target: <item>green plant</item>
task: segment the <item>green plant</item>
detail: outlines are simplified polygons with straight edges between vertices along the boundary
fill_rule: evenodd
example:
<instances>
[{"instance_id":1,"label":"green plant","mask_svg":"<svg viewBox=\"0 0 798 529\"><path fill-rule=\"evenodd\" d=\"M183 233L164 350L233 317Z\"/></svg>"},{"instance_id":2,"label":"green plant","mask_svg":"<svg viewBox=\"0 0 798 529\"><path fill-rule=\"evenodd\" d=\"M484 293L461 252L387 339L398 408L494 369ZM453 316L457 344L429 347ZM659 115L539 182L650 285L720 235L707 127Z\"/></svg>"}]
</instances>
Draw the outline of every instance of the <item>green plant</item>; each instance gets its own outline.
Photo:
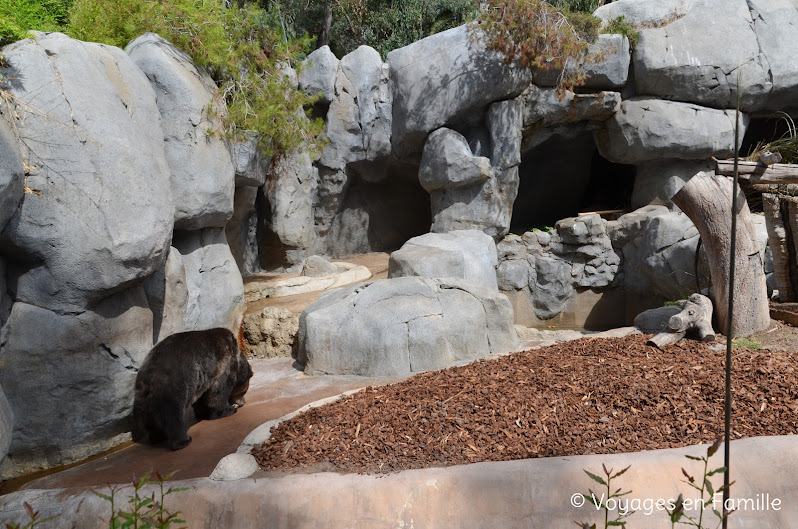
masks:
<instances>
[{"instance_id":1,"label":"green plant","mask_svg":"<svg viewBox=\"0 0 798 529\"><path fill-rule=\"evenodd\" d=\"M605 487L605 492L600 495L598 495L589 488L589 495L581 494L584 498L595 506L597 510L604 510L604 528L621 526L625 526L626 522L622 519L630 515L635 511L623 511L619 509L616 517L612 520L608 519L611 509L610 505L618 503L617 499L622 497L631 493L631 490L623 492L621 487L613 491L611 486L612 480L624 474L630 467L630 465L613 474L613 468L607 469L606 465L601 464L604 473L604 477L592 473L583 469L584 472L594 481ZM584 529L596 529L596 524L582 523L576 523Z\"/></svg>"},{"instance_id":2,"label":"green plant","mask_svg":"<svg viewBox=\"0 0 798 529\"><path fill-rule=\"evenodd\" d=\"M623 15L622 15L610 21L607 24L603 29L604 33L619 34L628 38L631 48L634 49L638 43L640 32L633 24L627 21Z\"/></svg>"},{"instance_id":3,"label":"green plant","mask_svg":"<svg viewBox=\"0 0 798 529\"><path fill-rule=\"evenodd\" d=\"M706 508L713 503L715 494L725 491L724 485L715 490L710 479L713 475L725 473L726 467L722 466L710 471L708 464L709 459L715 454L723 442L723 439L719 439L709 447L705 456L698 457L687 455L686 458L695 461L703 462L703 472L701 477L698 481L682 467L682 473L688 479L683 481L701 494L699 504L700 508L697 520L686 513L684 505L684 497L680 494L672 510L667 511L673 527L678 523L703 529L703 518ZM730 512L720 512L713 507L712 511L720 521L719 526L727 518ZM709 495L706 499L704 494Z\"/></svg>"},{"instance_id":4,"label":"green plant","mask_svg":"<svg viewBox=\"0 0 798 529\"><path fill-rule=\"evenodd\" d=\"M557 90L558 96L565 97L566 92L584 84L586 77L577 65L587 60L600 60L603 54L599 53L588 56L589 46L598 35L600 20L590 14L563 8L558 8L543 0L488 0L486 9L479 20L479 25L486 36L488 48L504 55L505 63L527 68L559 71Z\"/></svg>"},{"instance_id":5,"label":"green plant","mask_svg":"<svg viewBox=\"0 0 798 529\"><path fill-rule=\"evenodd\" d=\"M28 502L23 502L23 506L29 518L27 522L23 525L17 522L4 522L4 529L30 529L43 524L58 517L58 515L46 518L39 519L40 514L39 511L35 511Z\"/></svg>"},{"instance_id":6,"label":"green plant","mask_svg":"<svg viewBox=\"0 0 798 529\"><path fill-rule=\"evenodd\" d=\"M110 494L103 494L91 489L92 493L110 503L111 514L109 529L168 529L174 524L185 524L185 520L178 518L180 511L170 512L165 508L165 497L176 492L187 490L187 488L170 488L164 491L164 482L171 478L173 472L163 477L156 471L155 479L151 479L150 473L146 473L140 478L133 476L132 484L133 488L133 495L128 501L131 510L126 511L116 507L116 495L121 487L108 485ZM157 485L159 492L158 500L154 491L149 497L141 492L146 485Z\"/></svg>"},{"instance_id":7,"label":"green plant","mask_svg":"<svg viewBox=\"0 0 798 529\"><path fill-rule=\"evenodd\" d=\"M769 151L781 154L782 158L781 162L787 164L794 163L798 163L798 128L790 115L781 111L776 114L780 117L778 121L786 125L787 131L778 138L768 142L761 141L757 143L749 156L744 159L751 161L758 161L760 155L767 151Z\"/></svg>"},{"instance_id":8,"label":"green plant","mask_svg":"<svg viewBox=\"0 0 798 529\"><path fill-rule=\"evenodd\" d=\"M3 0L0 4L0 46L25 38L29 30L50 31L60 31L66 20L69 0Z\"/></svg>"},{"instance_id":9,"label":"green plant","mask_svg":"<svg viewBox=\"0 0 798 529\"><path fill-rule=\"evenodd\" d=\"M739 337L734 339L732 343L734 347L741 348L745 348L753 350L761 350L762 345L759 341L754 338L746 337Z\"/></svg>"},{"instance_id":10,"label":"green plant","mask_svg":"<svg viewBox=\"0 0 798 529\"><path fill-rule=\"evenodd\" d=\"M233 2L228 8L226 0L75 0L70 11L69 34L76 38L123 47L132 39L147 31L154 31L189 54L196 65L208 71L218 87L218 98L226 104L227 113L221 115L224 135L241 141L254 134L260 149L266 154L286 154L303 145L312 150L321 146L317 138L324 128L321 119L310 120L302 108L309 108L315 100L296 88L282 70L308 48L309 38L289 40L282 28L282 23L275 15L252 4Z\"/></svg>"}]
</instances>

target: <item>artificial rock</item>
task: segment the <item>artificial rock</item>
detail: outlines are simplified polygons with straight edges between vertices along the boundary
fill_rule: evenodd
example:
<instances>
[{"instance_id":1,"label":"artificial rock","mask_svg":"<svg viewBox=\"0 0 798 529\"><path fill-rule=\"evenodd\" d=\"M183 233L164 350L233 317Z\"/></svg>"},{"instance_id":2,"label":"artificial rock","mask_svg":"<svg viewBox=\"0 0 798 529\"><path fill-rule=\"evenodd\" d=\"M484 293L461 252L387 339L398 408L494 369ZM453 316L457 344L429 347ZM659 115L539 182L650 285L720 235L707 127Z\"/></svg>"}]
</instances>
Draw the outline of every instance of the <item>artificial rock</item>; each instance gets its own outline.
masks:
<instances>
[{"instance_id":1,"label":"artificial rock","mask_svg":"<svg viewBox=\"0 0 798 529\"><path fill-rule=\"evenodd\" d=\"M517 338L513 324L513 310L506 296L466 281L454 278L438 279L415 277L402 277L370 282L326 293L303 312L300 318L298 337L298 362L304 365L306 374L353 374L371 376L399 376L417 372L444 368L460 362L473 360L490 354L513 351L517 345ZM338 332L344 326L348 332Z\"/></svg>"},{"instance_id":2,"label":"artificial rock","mask_svg":"<svg viewBox=\"0 0 798 529\"><path fill-rule=\"evenodd\" d=\"M16 127L20 137L36 139L18 144L23 160L30 166L25 185L34 192L25 194L20 206L2 232L2 239L15 250L6 255L15 266L16 300L62 312L80 312L106 297L144 279L157 269L165 258L172 231L173 206L169 181L170 172L164 153L164 138L154 91L144 73L118 48L73 40L60 33L36 34L34 39L21 40L4 48L5 74L25 81L8 83L8 91L21 102L14 111L25 119L17 120ZM44 108L48 113L31 112L29 108Z\"/></svg>"},{"instance_id":3,"label":"artificial rock","mask_svg":"<svg viewBox=\"0 0 798 529\"><path fill-rule=\"evenodd\" d=\"M155 91L164 137L164 147L169 168L174 209L174 228L192 230L210 227L222 227L232 214L235 170L229 146L223 136L221 119L223 108L218 100L216 85L209 76L194 65L188 55L158 35L146 33L129 43L125 50L133 61L147 76Z\"/></svg>"}]
</instances>

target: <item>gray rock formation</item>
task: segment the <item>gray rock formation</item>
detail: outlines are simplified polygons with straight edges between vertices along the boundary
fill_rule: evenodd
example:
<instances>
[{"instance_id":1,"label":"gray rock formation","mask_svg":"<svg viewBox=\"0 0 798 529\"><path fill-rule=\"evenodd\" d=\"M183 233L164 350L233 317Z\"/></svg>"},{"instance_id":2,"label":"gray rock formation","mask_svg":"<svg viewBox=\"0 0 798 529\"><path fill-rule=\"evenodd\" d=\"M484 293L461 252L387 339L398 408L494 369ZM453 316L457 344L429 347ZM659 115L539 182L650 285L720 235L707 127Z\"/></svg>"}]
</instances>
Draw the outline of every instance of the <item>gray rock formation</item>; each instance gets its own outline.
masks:
<instances>
[{"instance_id":1,"label":"gray rock formation","mask_svg":"<svg viewBox=\"0 0 798 529\"><path fill-rule=\"evenodd\" d=\"M8 91L29 106L18 104L15 112L26 118L17 121L22 157L31 168L25 185L42 193L25 194L20 207L2 232L3 241L15 249L6 256L15 263L16 299L44 308L66 312L79 312L104 298L146 278L162 264L172 232L173 206L159 113L151 83L129 57L117 48L73 40L59 33L37 34L36 39L20 41L4 48L4 58L9 66L7 73L25 81L9 82ZM47 115L31 112L29 108L47 108Z\"/></svg>"},{"instance_id":2,"label":"gray rock formation","mask_svg":"<svg viewBox=\"0 0 798 529\"><path fill-rule=\"evenodd\" d=\"M260 311L245 315L243 322L244 330L244 335L250 355L259 358L290 357L292 354L293 346L299 325L299 315L283 307L267 307Z\"/></svg>"},{"instance_id":3,"label":"gray rock formation","mask_svg":"<svg viewBox=\"0 0 798 529\"><path fill-rule=\"evenodd\" d=\"M676 209L671 200L674 194L679 191L687 181L701 171L715 170L711 161L705 160L698 161L682 160L657 160L649 162L643 162L638 165L635 177L634 188L631 200L632 209L636 209L648 205L664 205L672 209Z\"/></svg>"},{"instance_id":4,"label":"gray rock formation","mask_svg":"<svg viewBox=\"0 0 798 529\"><path fill-rule=\"evenodd\" d=\"M596 142L602 155L610 161L618 163L636 164L645 161L661 159L677 159L700 160L712 157L725 158L733 156L735 114L734 110L715 110L691 104L666 101L648 97L636 97L622 102L619 110L607 123L606 128L596 134ZM748 120L747 116L742 115L740 137L744 135Z\"/></svg>"},{"instance_id":5,"label":"gray rock formation","mask_svg":"<svg viewBox=\"0 0 798 529\"><path fill-rule=\"evenodd\" d=\"M340 62L335 56L326 44L310 53L304 63L298 77L300 88L309 94L320 94L320 102L329 105L335 98L335 84Z\"/></svg>"},{"instance_id":6,"label":"gray rock formation","mask_svg":"<svg viewBox=\"0 0 798 529\"><path fill-rule=\"evenodd\" d=\"M282 267L289 268L298 267L308 255L308 249L313 246L314 231L313 191L317 176L317 170L313 167L309 155L304 153L295 153L280 159L273 169L272 174L263 188L261 197L262 203L259 207L258 245L260 250L260 266L267 271Z\"/></svg>"},{"instance_id":7,"label":"gray rock formation","mask_svg":"<svg viewBox=\"0 0 798 529\"><path fill-rule=\"evenodd\" d=\"M153 314L153 332L152 343L156 344L166 337L187 330L186 323L186 313L189 301L189 293L186 278L186 271L182 256L177 248L170 246L167 258L162 267L147 279L143 284L149 307Z\"/></svg>"},{"instance_id":8,"label":"gray rock formation","mask_svg":"<svg viewBox=\"0 0 798 529\"><path fill-rule=\"evenodd\" d=\"M191 231L176 231L172 243L179 252L182 259L185 272L185 281L188 288L188 301L185 312L185 330L198 330L216 327L226 327L237 333L239 320L244 311L244 291L242 278L225 238L224 230L220 228L208 228L203 230Z\"/></svg>"},{"instance_id":9,"label":"gray rock formation","mask_svg":"<svg viewBox=\"0 0 798 529\"><path fill-rule=\"evenodd\" d=\"M616 34L601 34L591 46L585 58L579 61L578 67L585 76L585 88L604 90L621 88L627 83L631 58L629 41L626 37ZM536 70L533 75L533 83L542 87L553 87L557 85L561 70ZM578 65L572 60L568 60L566 64L566 71L573 71Z\"/></svg>"},{"instance_id":10,"label":"gray rock formation","mask_svg":"<svg viewBox=\"0 0 798 529\"><path fill-rule=\"evenodd\" d=\"M437 279L414 277L401 277L362 284L327 293L304 311L300 318L298 360L309 374L335 373L374 376L396 376L446 367L459 362L473 360L492 353L509 352L517 346L512 307L505 296L460 279Z\"/></svg>"},{"instance_id":11,"label":"gray rock formation","mask_svg":"<svg viewBox=\"0 0 798 529\"><path fill-rule=\"evenodd\" d=\"M388 278L415 276L435 278L460 278L493 291L497 291L496 267L498 263L496 245L493 238L478 230L459 230L446 233L432 233L412 238L399 250L392 253L390 258Z\"/></svg>"},{"instance_id":12,"label":"gray rock formation","mask_svg":"<svg viewBox=\"0 0 798 529\"><path fill-rule=\"evenodd\" d=\"M655 0L622 0L599 8L595 14L606 20L622 15L630 22L644 28L634 53L635 83L640 93L719 108L734 108L739 76L742 109L747 110L778 109L787 102L787 95L798 86L798 45L794 38L783 39L785 35L794 34L798 13L792 0L671 0L663 2Z\"/></svg>"},{"instance_id":13,"label":"gray rock formation","mask_svg":"<svg viewBox=\"0 0 798 529\"><path fill-rule=\"evenodd\" d=\"M307 258L304 262L302 268L301 275L304 276L316 277L330 275L337 273L340 270L332 263L320 256L315 255Z\"/></svg>"},{"instance_id":14,"label":"gray rock formation","mask_svg":"<svg viewBox=\"0 0 798 529\"><path fill-rule=\"evenodd\" d=\"M391 155L391 109L392 101L388 83L388 69L377 51L367 46L361 46L341 60L335 82L335 97L330 105L327 117L326 133L330 141L325 148L319 161L322 166L337 170L343 170L349 163L360 162L372 162ZM368 181L379 181L385 177L384 172L362 171L362 176Z\"/></svg>"},{"instance_id":15,"label":"gray rock formation","mask_svg":"<svg viewBox=\"0 0 798 529\"><path fill-rule=\"evenodd\" d=\"M12 444L4 466L0 471L0 480L51 466L70 463L111 447L129 437L128 416L131 410L133 389L137 369L152 346L152 317L143 288L138 287L107 298L92 309L77 315L63 315L22 302L14 303L10 317L0 332L3 366L0 372L0 382L14 413L14 428Z\"/></svg>"},{"instance_id":16,"label":"gray rock formation","mask_svg":"<svg viewBox=\"0 0 798 529\"><path fill-rule=\"evenodd\" d=\"M172 195L175 211L174 225L176 229L197 229L223 226L233 213L233 199L235 170L228 145L221 135L222 128L221 119L222 111L217 100L215 82L204 72L199 70L185 53L155 33L146 33L129 43L125 51L148 77L155 91L165 142L164 147L171 174Z\"/></svg>"},{"instance_id":17,"label":"gray rock formation","mask_svg":"<svg viewBox=\"0 0 798 529\"><path fill-rule=\"evenodd\" d=\"M11 444L14 420L13 412L1 386L0 388L0 462L2 462L6 455Z\"/></svg>"},{"instance_id":18,"label":"gray rock formation","mask_svg":"<svg viewBox=\"0 0 798 529\"><path fill-rule=\"evenodd\" d=\"M24 176L24 168L15 136L6 122L7 116L0 110L0 232L16 211L23 198Z\"/></svg>"},{"instance_id":19,"label":"gray rock formation","mask_svg":"<svg viewBox=\"0 0 798 529\"><path fill-rule=\"evenodd\" d=\"M265 155L258 149L256 140L253 136L249 136L246 140L232 143L232 154L235 171L235 186L251 186L258 187L265 184L271 162L271 157Z\"/></svg>"},{"instance_id":20,"label":"gray rock formation","mask_svg":"<svg viewBox=\"0 0 798 529\"><path fill-rule=\"evenodd\" d=\"M453 130L442 128L432 133L426 142L419 172L419 180L423 188L430 193L432 213L432 224L431 231L440 233L458 230L479 229L494 237L500 237L507 233L512 212L512 205L518 190L518 169L511 162L520 161L520 134L516 135L518 142L508 149L497 142L495 155L498 162L507 164L507 170L493 169L489 158L473 155L465 137ZM513 112L516 122L520 122L520 109L515 104ZM498 129L493 136L498 139ZM502 122L497 116L496 121Z\"/></svg>"},{"instance_id":21,"label":"gray rock formation","mask_svg":"<svg viewBox=\"0 0 798 529\"><path fill-rule=\"evenodd\" d=\"M258 188L249 186L238 186L235 191L234 212L232 217L225 226L225 232L228 244L242 275L247 276L261 270L259 260L257 234L258 214L256 208L256 201L258 193Z\"/></svg>"},{"instance_id":22,"label":"gray rock formation","mask_svg":"<svg viewBox=\"0 0 798 529\"><path fill-rule=\"evenodd\" d=\"M421 153L427 134L443 126L463 121L472 116L478 116L493 102L514 98L524 90L531 80L529 70L505 66L497 53L488 52L481 37L470 38L469 31L475 27L466 25L441 32L389 53L387 58L394 100L392 142L396 153L401 157L412 157Z\"/></svg>"}]
</instances>

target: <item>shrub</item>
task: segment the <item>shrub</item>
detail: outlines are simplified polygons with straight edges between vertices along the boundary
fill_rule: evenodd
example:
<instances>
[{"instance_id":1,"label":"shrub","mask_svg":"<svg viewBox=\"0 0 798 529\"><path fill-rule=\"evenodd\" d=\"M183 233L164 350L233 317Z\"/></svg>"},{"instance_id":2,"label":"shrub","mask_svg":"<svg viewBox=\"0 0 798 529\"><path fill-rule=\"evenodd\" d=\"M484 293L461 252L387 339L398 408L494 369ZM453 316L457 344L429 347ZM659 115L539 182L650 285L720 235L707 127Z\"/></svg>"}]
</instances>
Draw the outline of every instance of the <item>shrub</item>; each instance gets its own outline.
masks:
<instances>
[{"instance_id":1,"label":"shrub","mask_svg":"<svg viewBox=\"0 0 798 529\"><path fill-rule=\"evenodd\" d=\"M578 68L565 66L585 60L590 44L598 35L600 20L590 14L557 8L543 0L487 0L487 8L480 19L480 24L487 38L488 48L502 53L507 64L535 69L561 71L557 87L558 95L564 97L566 91L584 84L585 76Z\"/></svg>"},{"instance_id":2,"label":"shrub","mask_svg":"<svg viewBox=\"0 0 798 529\"><path fill-rule=\"evenodd\" d=\"M260 149L267 154L285 154L295 149L301 144L317 145L315 138L321 132L323 125L320 120L310 120L302 109L311 106L314 99L299 91L282 72L282 65L291 63L308 45L308 39L288 40L272 14L254 5L233 3L227 8L225 0L76 0L70 11L69 34L75 38L123 47L131 40L148 30L157 33L188 53L197 65L206 69L218 86L218 93L227 105L227 115L222 116L226 135L242 141L250 131L255 133Z\"/></svg>"},{"instance_id":3,"label":"shrub","mask_svg":"<svg viewBox=\"0 0 798 529\"><path fill-rule=\"evenodd\" d=\"M67 11L67 0L1 0L0 5L0 47L25 37L28 31L32 30L47 31L59 31L66 19Z\"/></svg>"},{"instance_id":4,"label":"shrub","mask_svg":"<svg viewBox=\"0 0 798 529\"><path fill-rule=\"evenodd\" d=\"M634 50L636 46L641 32L632 24L625 20L625 17L622 15L610 21L602 30L606 33L619 34L628 38L630 45Z\"/></svg>"}]
</instances>

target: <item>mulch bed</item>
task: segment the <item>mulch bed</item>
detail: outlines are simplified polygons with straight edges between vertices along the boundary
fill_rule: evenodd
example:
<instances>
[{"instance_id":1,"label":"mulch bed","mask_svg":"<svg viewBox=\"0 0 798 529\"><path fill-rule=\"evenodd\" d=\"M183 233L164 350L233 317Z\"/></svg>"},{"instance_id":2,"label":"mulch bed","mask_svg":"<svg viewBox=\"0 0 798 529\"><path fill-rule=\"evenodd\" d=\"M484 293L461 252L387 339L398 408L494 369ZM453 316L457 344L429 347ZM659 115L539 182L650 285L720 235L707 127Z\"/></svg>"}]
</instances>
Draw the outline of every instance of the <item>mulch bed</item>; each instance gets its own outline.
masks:
<instances>
[{"instance_id":1,"label":"mulch bed","mask_svg":"<svg viewBox=\"0 0 798 529\"><path fill-rule=\"evenodd\" d=\"M716 351L701 342L685 341L666 347L664 351L645 345L645 334L617 339L584 339L420 375L389 386L371 387L331 404L315 408L273 428L271 440L252 450L263 470L332 470L345 472L374 473L479 462L568 455L614 453L667 448L712 442L723 434L724 346L715 345ZM733 438L798 433L798 373L795 352L736 349L733 361Z\"/></svg>"}]
</instances>

